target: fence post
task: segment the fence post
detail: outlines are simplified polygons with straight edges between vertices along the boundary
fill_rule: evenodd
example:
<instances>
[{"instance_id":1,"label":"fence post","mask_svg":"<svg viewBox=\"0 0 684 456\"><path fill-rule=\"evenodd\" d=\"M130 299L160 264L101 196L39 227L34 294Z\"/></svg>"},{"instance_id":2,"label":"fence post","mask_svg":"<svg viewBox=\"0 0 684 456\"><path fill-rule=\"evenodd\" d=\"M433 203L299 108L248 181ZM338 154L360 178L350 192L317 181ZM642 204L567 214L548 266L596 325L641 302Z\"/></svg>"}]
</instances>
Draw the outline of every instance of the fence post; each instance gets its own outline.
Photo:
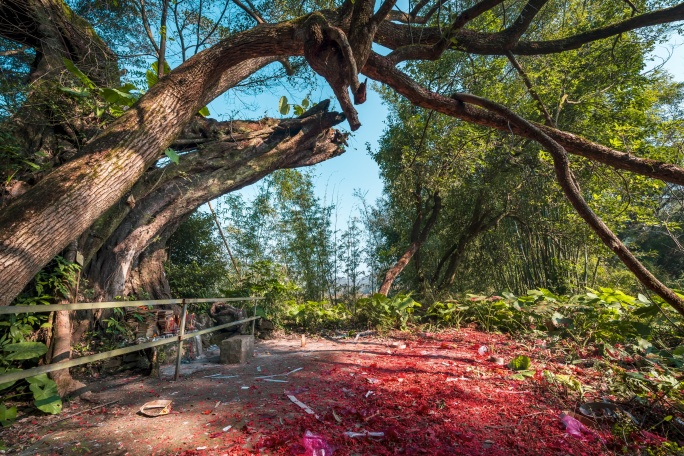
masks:
<instances>
[{"instance_id":1,"label":"fence post","mask_svg":"<svg viewBox=\"0 0 684 456\"><path fill-rule=\"evenodd\" d=\"M181 364L182 351L183 337L185 333L185 327L187 312L187 304L183 298L182 303L182 310L178 340L178 347L177 352L176 367L174 377L174 381L177 381L179 379Z\"/></svg>"},{"instance_id":2,"label":"fence post","mask_svg":"<svg viewBox=\"0 0 684 456\"><path fill-rule=\"evenodd\" d=\"M255 336L255 321L257 320L252 320L252 336ZM254 300L254 310L253 317L256 317L257 305L257 300Z\"/></svg>"}]
</instances>

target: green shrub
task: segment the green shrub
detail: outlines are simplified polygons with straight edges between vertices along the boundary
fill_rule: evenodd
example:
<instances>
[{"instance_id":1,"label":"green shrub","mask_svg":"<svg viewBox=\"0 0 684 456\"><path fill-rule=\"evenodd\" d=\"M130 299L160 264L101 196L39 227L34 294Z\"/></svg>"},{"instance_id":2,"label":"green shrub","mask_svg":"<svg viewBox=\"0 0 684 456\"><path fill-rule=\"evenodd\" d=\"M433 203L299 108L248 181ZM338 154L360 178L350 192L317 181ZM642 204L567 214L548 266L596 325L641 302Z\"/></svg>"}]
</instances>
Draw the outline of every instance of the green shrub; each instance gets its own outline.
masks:
<instances>
[{"instance_id":1,"label":"green shrub","mask_svg":"<svg viewBox=\"0 0 684 456\"><path fill-rule=\"evenodd\" d=\"M364 325L383 328L395 327L401 329L406 329L407 323L411 319L415 309L422 306L415 301L408 295L399 295L389 298L381 294L374 294L372 297L359 299L356 306L355 321Z\"/></svg>"},{"instance_id":2,"label":"green shrub","mask_svg":"<svg viewBox=\"0 0 684 456\"><path fill-rule=\"evenodd\" d=\"M307 330L324 329L330 329L340 327L347 319L349 315L345 306L341 304L333 305L325 301L309 301L299 304L292 301L289 309L287 313L287 319L290 323Z\"/></svg>"}]
</instances>

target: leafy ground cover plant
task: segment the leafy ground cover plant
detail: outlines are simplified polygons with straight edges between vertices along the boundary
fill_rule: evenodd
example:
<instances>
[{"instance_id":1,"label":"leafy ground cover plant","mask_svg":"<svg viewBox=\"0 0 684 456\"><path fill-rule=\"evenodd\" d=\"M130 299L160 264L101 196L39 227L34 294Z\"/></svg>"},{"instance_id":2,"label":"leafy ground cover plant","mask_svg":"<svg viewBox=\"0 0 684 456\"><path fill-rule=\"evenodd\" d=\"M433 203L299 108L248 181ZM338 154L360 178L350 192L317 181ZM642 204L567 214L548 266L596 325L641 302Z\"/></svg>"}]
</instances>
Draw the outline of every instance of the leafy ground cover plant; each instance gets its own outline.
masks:
<instances>
[{"instance_id":1,"label":"leafy ground cover plant","mask_svg":"<svg viewBox=\"0 0 684 456\"><path fill-rule=\"evenodd\" d=\"M4 315L0 317L0 374L8 373L36 366L38 362L48 351L47 345L39 340L52 326L47 314L35 314L23 313L19 314ZM61 412L62 402L55 383L45 373L23 380L0 383L0 425L7 426L15 421L17 414L16 399L31 395L34 407L47 414L57 414ZM77 264L67 261L61 257L57 257L35 276L30 286L12 304L24 306L37 306L57 303L61 299L69 299L81 268Z\"/></svg>"},{"instance_id":2,"label":"leafy ground cover plant","mask_svg":"<svg viewBox=\"0 0 684 456\"><path fill-rule=\"evenodd\" d=\"M485 331L511 333L539 350L540 356L561 361L578 372L584 369L601 378L600 382L583 380L576 375L556 373L531 365L525 356L517 356L509 365L515 372L510 378L518 380L535 377L544 382L565 406L577 408L590 397L594 400L613 404L620 412L614 412L615 430L623 436L625 452L635 443L635 430L653 432L675 441L684 441L684 358L683 321L660 300L642 294L631 296L617 289L603 287L572 296L559 296L546 289L530 290L522 297L505 292L495 296L471 295L445 303L435 302L424 315L425 320L445 326L452 324L475 324ZM670 454L677 445L673 443L659 454Z\"/></svg>"}]
</instances>

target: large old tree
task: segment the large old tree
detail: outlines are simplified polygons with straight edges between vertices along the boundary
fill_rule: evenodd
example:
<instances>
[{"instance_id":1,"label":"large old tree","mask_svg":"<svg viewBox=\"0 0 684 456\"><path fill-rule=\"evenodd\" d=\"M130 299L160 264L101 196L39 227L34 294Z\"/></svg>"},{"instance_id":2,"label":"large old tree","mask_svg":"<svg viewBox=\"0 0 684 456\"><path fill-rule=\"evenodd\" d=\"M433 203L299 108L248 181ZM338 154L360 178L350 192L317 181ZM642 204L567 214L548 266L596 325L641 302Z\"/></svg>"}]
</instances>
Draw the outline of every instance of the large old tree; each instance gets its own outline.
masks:
<instances>
[{"instance_id":1,"label":"large old tree","mask_svg":"<svg viewBox=\"0 0 684 456\"><path fill-rule=\"evenodd\" d=\"M361 0L326 3L327 9L313 10L298 6L234 1L257 25L224 33L222 38L162 77L144 96L119 116L103 124L78 113L84 107L65 97L58 103L47 103L63 71L66 57L100 88L120 86L117 56L91 26L59 0L5 0L0 3L0 36L19 45L4 54L30 51L30 85L22 105L7 122L16 156L29 157L39 152L54 161L52 170L32 179L28 172L5 177L9 185L0 214L0 305L8 305L44 265L75 240L86 258L88 273L103 299L141 288L164 295L158 272L165 241L184 217L205 201L255 181L275 169L313 164L337 154L344 137L330 128L344 120L341 115L327 112L325 103L297 119L223 123L205 121L196 115L203 106L269 64L288 66L287 58L300 57L331 86L352 131L361 127L354 104L364 103L367 83L359 81L362 75L386 85L413 105L536 142L551 155L560 188L577 212L644 285L684 314L684 302L646 269L588 205L571 170L570 154L615 168L676 184L684 183L683 167L635 155L556 128L541 102L539 118L524 118L510 108L478 94L458 93L458 73L450 84L435 84L439 89L421 86L404 71L412 62L444 59L455 53L507 57L515 67L517 57L575 52L600 40L636 40L668 35L684 18L684 5L666 1L626 2L622 0L587 2L537 0L421 1L407 9L391 0L380 2ZM389 283L417 250L432 219L426 214L425 227L416 226L416 237L388 277ZM178 167L155 165L169 147L185 152ZM164 62L164 41L154 50L159 61ZM543 27L556 27L556 37L539 33ZM440 195L435 194L431 211L437 216Z\"/></svg>"}]
</instances>

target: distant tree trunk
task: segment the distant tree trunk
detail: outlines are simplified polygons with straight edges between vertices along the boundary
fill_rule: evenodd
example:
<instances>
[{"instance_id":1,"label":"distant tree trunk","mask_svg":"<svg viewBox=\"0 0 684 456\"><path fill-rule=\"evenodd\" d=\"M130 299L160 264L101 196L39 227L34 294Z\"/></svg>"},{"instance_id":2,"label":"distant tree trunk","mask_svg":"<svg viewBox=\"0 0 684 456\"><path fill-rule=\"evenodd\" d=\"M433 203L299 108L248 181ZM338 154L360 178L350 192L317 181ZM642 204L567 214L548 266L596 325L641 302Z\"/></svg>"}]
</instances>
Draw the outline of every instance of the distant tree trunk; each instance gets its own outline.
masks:
<instances>
[{"instance_id":1,"label":"distant tree trunk","mask_svg":"<svg viewBox=\"0 0 684 456\"><path fill-rule=\"evenodd\" d=\"M433 283L437 283L442 268L447 265L442 278L439 282L438 289L443 291L448 289L454 284L458 267L461 263L465 251L468 245L474 241L481 234L497 225L506 214L505 211L491 217L487 218L488 213L485 212L466 228L464 232L460 236L457 242L452 245L439 261L438 266L433 277Z\"/></svg>"},{"instance_id":2,"label":"distant tree trunk","mask_svg":"<svg viewBox=\"0 0 684 456\"><path fill-rule=\"evenodd\" d=\"M387 296L392 285L397 276L402 272L413 256L422 246L435 223L442 208L441 199L437 190L433 195L433 204L430 215L423 228L419 232L418 236L413 240L405 252L399 259L386 273L383 281L378 292L379 293ZM420 217L416 219L419 221Z\"/></svg>"}]
</instances>

